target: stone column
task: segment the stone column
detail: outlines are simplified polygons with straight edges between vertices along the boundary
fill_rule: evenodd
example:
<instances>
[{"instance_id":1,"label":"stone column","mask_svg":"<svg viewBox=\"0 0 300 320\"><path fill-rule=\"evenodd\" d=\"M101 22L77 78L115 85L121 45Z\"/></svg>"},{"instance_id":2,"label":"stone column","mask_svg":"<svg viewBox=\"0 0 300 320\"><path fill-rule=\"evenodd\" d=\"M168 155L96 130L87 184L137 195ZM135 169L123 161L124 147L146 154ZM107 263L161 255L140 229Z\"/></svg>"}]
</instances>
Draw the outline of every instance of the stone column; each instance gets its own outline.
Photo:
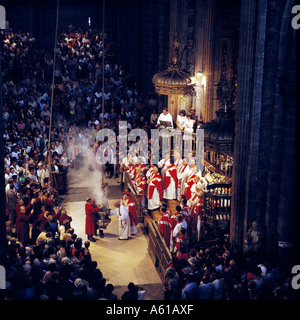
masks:
<instances>
[{"instance_id":1,"label":"stone column","mask_svg":"<svg viewBox=\"0 0 300 320\"><path fill-rule=\"evenodd\" d=\"M169 95L168 98L168 112L172 115L173 121L176 121L177 116L178 112L178 104L179 96L177 95Z\"/></svg>"},{"instance_id":2,"label":"stone column","mask_svg":"<svg viewBox=\"0 0 300 320\"><path fill-rule=\"evenodd\" d=\"M206 79L206 84L204 92L205 102L203 110L203 121L208 122L213 120L213 88L214 90L213 83L214 85L213 78L213 54L214 28L213 19L214 21L215 7L214 5L215 1L213 0L207 0L205 8L204 37L204 41L203 56L204 54L203 63L203 72Z\"/></svg>"},{"instance_id":3,"label":"stone column","mask_svg":"<svg viewBox=\"0 0 300 320\"><path fill-rule=\"evenodd\" d=\"M195 76L200 86L195 87L195 105L196 113L199 117L199 119L203 120L203 112L205 107L204 90L201 86L201 77L196 76L198 71L204 72L204 64L203 60L204 56L204 28L205 6L205 0L198 0L196 6L196 18L195 27L196 31L195 40Z\"/></svg>"},{"instance_id":4,"label":"stone column","mask_svg":"<svg viewBox=\"0 0 300 320\"><path fill-rule=\"evenodd\" d=\"M300 254L299 251L299 220L299 212L296 212L295 185L296 181L295 177L296 135L296 31L292 28L290 23L291 19L291 9L294 4L293 1L287 1L283 15L280 33L280 42L278 58L279 62L278 70L282 77L281 93L283 98L282 103L283 112L284 112L282 145L281 154L282 158L278 173L280 177L279 199L278 208L278 224L277 229L279 237L278 246L278 257L282 263L283 271L290 275L292 265L299 263Z\"/></svg>"},{"instance_id":5,"label":"stone column","mask_svg":"<svg viewBox=\"0 0 300 320\"><path fill-rule=\"evenodd\" d=\"M295 117L295 107L287 105L285 116L285 124L283 135L283 141L282 158L281 169L279 173L280 177L279 202L278 213L278 224L277 228L279 236L278 243L278 257L279 257L283 267L289 268L294 263L298 263L294 257L299 256L299 252L295 250L297 245L299 250L299 244L295 244L295 234L299 232L296 228L295 223L296 219L295 212L296 209L295 204L295 127L296 122ZM284 271L290 272L290 269Z\"/></svg>"},{"instance_id":6,"label":"stone column","mask_svg":"<svg viewBox=\"0 0 300 320\"><path fill-rule=\"evenodd\" d=\"M169 32L170 32L169 28L170 14L170 4L168 1L164 0L160 0L158 3L159 12L158 23L158 71L162 71L166 69L166 67L169 62L169 54L168 56L169 48Z\"/></svg>"},{"instance_id":7,"label":"stone column","mask_svg":"<svg viewBox=\"0 0 300 320\"><path fill-rule=\"evenodd\" d=\"M234 160L232 183L232 189L233 191L231 205L230 241L235 250L238 251L242 250L244 235L245 208L246 198L246 180L248 165L249 138L250 128L250 111L252 108L252 87L254 59L253 55L255 44L256 5L256 0L243 0L241 4L240 31L238 74L237 108L235 118Z\"/></svg>"},{"instance_id":8,"label":"stone column","mask_svg":"<svg viewBox=\"0 0 300 320\"><path fill-rule=\"evenodd\" d=\"M4 145L3 132L4 134L3 125L3 107L2 90L0 90L0 265L4 264L6 257L7 242L6 241L6 200L5 189L4 168ZM1 54L0 55L0 88L2 88L2 79ZM0 52L1 53L1 49Z\"/></svg>"},{"instance_id":9,"label":"stone column","mask_svg":"<svg viewBox=\"0 0 300 320\"><path fill-rule=\"evenodd\" d=\"M201 85L198 85L194 87L194 101L193 101L196 112L196 114L200 117L197 119L202 120L201 116L202 112L202 106L204 99L203 95L204 89Z\"/></svg>"},{"instance_id":10,"label":"stone column","mask_svg":"<svg viewBox=\"0 0 300 320\"><path fill-rule=\"evenodd\" d=\"M266 187L262 187L266 179L259 175L266 175L269 157L269 140L270 134L265 134L262 136L263 132L270 129L267 122L270 117L266 115L266 108L270 115L270 106L266 105L265 100L263 96L265 92L269 92L270 97L271 86L265 86L265 81L267 76L265 72L267 57L265 62L266 31L267 13L267 0L260 0L258 3L255 40L255 49L253 52L253 71L252 92L250 96L252 103L250 114L248 149L248 161L246 181L246 196L245 209L244 234L251 225L251 220L254 219L262 225L264 224L264 216L265 212L261 213L260 210L264 208L265 200L259 201L260 195L265 192ZM261 164L264 162L263 167Z\"/></svg>"},{"instance_id":11,"label":"stone column","mask_svg":"<svg viewBox=\"0 0 300 320\"><path fill-rule=\"evenodd\" d=\"M177 24L177 6L178 8L177 0L175 0L170 2L170 19L169 38L169 61L173 61L172 60L174 53L174 41L175 31L176 33L178 29Z\"/></svg>"},{"instance_id":12,"label":"stone column","mask_svg":"<svg viewBox=\"0 0 300 320\"><path fill-rule=\"evenodd\" d=\"M291 255L295 237L294 226L294 195L295 117L295 66L296 56L294 35L290 23L292 1L268 0L252 1L242 1L238 74L238 87L235 129L232 210L231 218L230 235L231 243L237 250L241 250L245 233L249 227L252 219L256 219L266 229L269 246L264 246L271 253L275 253L277 243L279 256L286 264Z\"/></svg>"},{"instance_id":13,"label":"stone column","mask_svg":"<svg viewBox=\"0 0 300 320\"><path fill-rule=\"evenodd\" d=\"M267 249L269 253L273 255L276 254L278 242L278 234L277 229L279 200L280 186L280 168L282 160L283 137L284 123L285 111L282 92L284 74L286 69L287 32L287 31L280 32L280 25L281 21L285 21L284 29L286 29L290 23L290 16L291 10L287 9L285 14L276 14L280 18L277 20L273 19L271 31L274 35L269 38L275 40L278 47L278 54L273 62L274 72L274 76L272 80L273 86L273 99L272 118L272 134L270 140L270 153L268 175L266 201L266 221L265 221L268 231L268 238L267 236L268 245ZM271 43L269 50L274 53L274 44ZM276 6L277 11L282 12L282 8L280 6Z\"/></svg>"}]
</instances>

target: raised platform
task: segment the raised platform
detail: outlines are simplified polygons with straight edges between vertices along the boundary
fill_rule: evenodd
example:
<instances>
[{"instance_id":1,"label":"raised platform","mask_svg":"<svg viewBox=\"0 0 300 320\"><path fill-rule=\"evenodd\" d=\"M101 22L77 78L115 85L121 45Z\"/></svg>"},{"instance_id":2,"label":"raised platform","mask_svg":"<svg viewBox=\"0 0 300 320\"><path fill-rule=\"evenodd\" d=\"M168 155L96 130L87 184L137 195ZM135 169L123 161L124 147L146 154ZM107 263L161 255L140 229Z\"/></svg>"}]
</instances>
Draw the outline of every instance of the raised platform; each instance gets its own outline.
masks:
<instances>
[{"instance_id":1,"label":"raised platform","mask_svg":"<svg viewBox=\"0 0 300 320\"><path fill-rule=\"evenodd\" d=\"M97 242L90 242L90 251L93 260L97 262L100 269L108 283L113 284L115 288L114 292L119 299L126 290L129 282L131 282L146 290L145 300L163 300L163 285L161 281L161 276L153 264L152 259L148 254L149 237L142 231L142 222L137 228L138 232L128 240L122 241L118 240L119 230L118 216L111 216L112 221L104 231L104 237L96 236ZM71 225L74 229L76 234L85 241L87 237L85 233L85 200L87 196L96 196L99 192L94 182L96 177L101 175L97 172L93 172L81 169L79 170L70 170L68 175L69 181L69 186L67 194L63 196L63 204L68 213L73 219ZM121 189L116 179L105 179L105 183L107 190L107 194L109 201L109 207L114 210L114 203L122 197Z\"/></svg>"}]
</instances>

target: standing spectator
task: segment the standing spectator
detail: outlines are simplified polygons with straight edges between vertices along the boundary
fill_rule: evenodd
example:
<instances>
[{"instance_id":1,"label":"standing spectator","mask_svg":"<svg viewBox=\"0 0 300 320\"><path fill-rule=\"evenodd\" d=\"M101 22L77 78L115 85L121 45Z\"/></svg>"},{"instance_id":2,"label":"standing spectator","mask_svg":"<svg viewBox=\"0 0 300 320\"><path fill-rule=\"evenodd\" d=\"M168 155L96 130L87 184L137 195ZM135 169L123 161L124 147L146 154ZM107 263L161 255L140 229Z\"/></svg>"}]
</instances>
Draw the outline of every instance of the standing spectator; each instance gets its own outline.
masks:
<instances>
[{"instance_id":1,"label":"standing spectator","mask_svg":"<svg viewBox=\"0 0 300 320\"><path fill-rule=\"evenodd\" d=\"M221 273L220 272L216 272L215 275L215 279L212 283L212 299L215 300L222 300L224 297L224 278L223 278Z\"/></svg>"},{"instance_id":2,"label":"standing spectator","mask_svg":"<svg viewBox=\"0 0 300 320\"><path fill-rule=\"evenodd\" d=\"M210 282L210 276L207 274L203 276L202 280L199 285L198 288L198 299L201 300L207 300L211 299L212 295L212 285Z\"/></svg>"},{"instance_id":3,"label":"standing spectator","mask_svg":"<svg viewBox=\"0 0 300 320\"><path fill-rule=\"evenodd\" d=\"M186 279L186 284L183 288L181 292L181 296L182 300L195 300L197 297L197 284L195 283L194 276L193 274L188 274L187 278Z\"/></svg>"},{"instance_id":4,"label":"standing spectator","mask_svg":"<svg viewBox=\"0 0 300 320\"><path fill-rule=\"evenodd\" d=\"M186 114L185 110L181 110L177 116L176 122L177 128L181 131L183 131L185 127L186 123Z\"/></svg>"},{"instance_id":5,"label":"standing spectator","mask_svg":"<svg viewBox=\"0 0 300 320\"><path fill-rule=\"evenodd\" d=\"M166 271L164 281L164 300L176 300L180 297L180 293L179 276L177 272L174 268L175 267L170 266Z\"/></svg>"},{"instance_id":6,"label":"standing spectator","mask_svg":"<svg viewBox=\"0 0 300 320\"><path fill-rule=\"evenodd\" d=\"M8 167L6 168L5 169L5 185L7 185L10 178L11 179L12 178L11 171L10 173L10 168Z\"/></svg>"},{"instance_id":7,"label":"standing spectator","mask_svg":"<svg viewBox=\"0 0 300 320\"><path fill-rule=\"evenodd\" d=\"M44 188L49 179L49 169L48 171L47 166L48 165L44 164L42 165L42 169L40 173L40 179L41 187Z\"/></svg>"},{"instance_id":8,"label":"standing spectator","mask_svg":"<svg viewBox=\"0 0 300 320\"><path fill-rule=\"evenodd\" d=\"M150 117L150 125L153 130L156 126L158 118L158 115L156 109L153 109L153 111Z\"/></svg>"},{"instance_id":9,"label":"standing spectator","mask_svg":"<svg viewBox=\"0 0 300 320\"><path fill-rule=\"evenodd\" d=\"M70 160L71 165L75 170L76 168L76 151L77 147L76 144L75 137L73 137L69 139L68 144L67 150L68 156L69 162Z\"/></svg>"},{"instance_id":10,"label":"standing spectator","mask_svg":"<svg viewBox=\"0 0 300 320\"><path fill-rule=\"evenodd\" d=\"M103 153L103 157L105 166L105 178L112 178L114 169L114 155L112 150L109 145L104 149Z\"/></svg>"},{"instance_id":11,"label":"standing spectator","mask_svg":"<svg viewBox=\"0 0 300 320\"><path fill-rule=\"evenodd\" d=\"M148 105L151 111L152 110L156 108L157 108L157 101L153 95L151 95L148 101Z\"/></svg>"},{"instance_id":12,"label":"standing spectator","mask_svg":"<svg viewBox=\"0 0 300 320\"><path fill-rule=\"evenodd\" d=\"M67 154L66 152L63 152L59 160L59 163L58 164L60 167L61 172L66 173L68 172L68 168L70 164L68 159Z\"/></svg>"},{"instance_id":13,"label":"standing spectator","mask_svg":"<svg viewBox=\"0 0 300 320\"><path fill-rule=\"evenodd\" d=\"M14 191L14 180L9 178L8 185L6 188L7 207L8 209L8 219L13 225L16 213L16 205L18 200L17 196Z\"/></svg>"},{"instance_id":14,"label":"standing spectator","mask_svg":"<svg viewBox=\"0 0 300 320\"><path fill-rule=\"evenodd\" d=\"M16 224L16 231L18 240L22 243L23 247L27 245L29 240L29 222L28 224L29 219L33 216L34 210L32 208L29 215L28 212L32 206L30 205L29 204L27 211L24 205L22 205L19 209L17 213Z\"/></svg>"},{"instance_id":15,"label":"standing spectator","mask_svg":"<svg viewBox=\"0 0 300 320\"><path fill-rule=\"evenodd\" d=\"M184 127L184 134L183 139L185 142L185 150L188 150L188 152L192 151L192 138L193 140L192 134L194 130L194 125L196 121L197 120L192 119L192 115L189 113L188 113L185 120Z\"/></svg>"},{"instance_id":16,"label":"standing spectator","mask_svg":"<svg viewBox=\"0 0 300 320\"><path fill-rule=\"evenodd\" d=\"M192 107L191 109L190 107L191 119L194 120L194 131L197 127L199 118L198 115L196 113L195 108Z\"/></svg>"}]
</instances>

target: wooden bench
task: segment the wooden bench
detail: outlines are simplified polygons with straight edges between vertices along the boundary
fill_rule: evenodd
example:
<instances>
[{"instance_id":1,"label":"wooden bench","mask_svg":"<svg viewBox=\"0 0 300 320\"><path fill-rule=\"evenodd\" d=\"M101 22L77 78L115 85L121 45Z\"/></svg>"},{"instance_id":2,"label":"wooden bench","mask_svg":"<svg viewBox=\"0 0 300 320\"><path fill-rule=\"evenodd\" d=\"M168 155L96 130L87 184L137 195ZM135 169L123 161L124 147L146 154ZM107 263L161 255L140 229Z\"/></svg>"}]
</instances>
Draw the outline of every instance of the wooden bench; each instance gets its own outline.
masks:
<instances>
[{"instance_id":1,"label":"wooden bench","mask_svg":"<svg viewBox=\"0 0 300 320\"><path fill-rule=\"evenodd\" d=\"M150 220L148 225L149 233L149 237L148 252L153 262L159 273L161 280L164 281L164 277L166 270L168 267L172 259L172 256L167 246L163 237L159 231L157 225L157 221L153 220Z\"/></svg>"}]
</instances>

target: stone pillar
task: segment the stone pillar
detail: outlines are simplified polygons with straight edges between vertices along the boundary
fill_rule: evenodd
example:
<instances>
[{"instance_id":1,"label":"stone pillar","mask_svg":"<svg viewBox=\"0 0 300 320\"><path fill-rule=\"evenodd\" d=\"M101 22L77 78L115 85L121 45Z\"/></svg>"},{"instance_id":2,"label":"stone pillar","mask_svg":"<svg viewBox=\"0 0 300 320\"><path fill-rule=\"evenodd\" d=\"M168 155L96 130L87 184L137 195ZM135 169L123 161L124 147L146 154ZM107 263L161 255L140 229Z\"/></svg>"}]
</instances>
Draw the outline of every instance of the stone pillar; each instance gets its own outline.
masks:
<instances>
[{"instance_id":1,"label":"stone pillar","mask_svg":"<svg viewBox=\"0 0 300 320\"><path fill-rule=\"evenodd\" d=\"M260 225L264 224L264 212L259 211L265 206L265 201L260 201L259 197L265 192L266 186L264 189L262 186L266 181L263 177L266 173L268 167L269 155L269 140L270 134L262 136L262 134L266 129L269 133L269 124L266 123L270 117L266 117L265 108L270 112L270 106L266 106L263 96L265 92L263 90L270 93L271 87L265 85L266 76L265 71L265 58L267 7L267 0L260 0L258 3L255 40L255 49L253 52L253 71L252 92L249 94L252 101L252 107L250 113L248 151L248 161L246 181L246 197L245 208L244 235L251 225L251 220L255 219ZM260 165L264 162L263 166Z\"/></svg>"},{"instance_id":2,"label":"stone pillar","mask_svg":"<svg viewBox=\"0 0 300 320\"><path fill-rule=\"evenodd\" d=\"M170 11L170 4L168 1L164 0L160 0L158 3L159 12L158 23L158 71L162 71L166 69L166 67L169 62L169 41L168 43L169 38L169 34L170 30L169 31Z\"/></svg>"},{"instance_id":3,"label":"stone pillar","mask_svg":"<svg viewBox=\"0 0 300 320\"><path fill-rule=\"evenodd\" d=\"M279 20L276 25L271 28L271 32L277 32L269 39L275 39L278 43L278 54L273 63L274 67L273 88L274 95L273 96L272 121L272 133L270 141L270 154L267 189L266 214L266 224L268 231L268 238L267 236L268 245L267 249L270 254L275 255L277 251L278 239L279 234L277 228L280 185L280 173L279 175L282 160L282 156L285 116L284 100L282 93L284 75L286 68L286 51L289 46L287 46L287 30L290 24L291 4L290 7L284 10L285 14L278 14ZM282 13L283 9L280 6L276 6L276 10L280 10ZM271 44L269 50L274 52L274 45ZM293 72L291 68L288 73ZM284 29L284 31L280 31L280 29ZM280 22L282 26L280 28Z\"/></svg>"},{"instance_id":4,"label":"stone pillar","mask_svg":"<svg viewBox=\"0 0 300 320\"><path fill-rule=\"evenodd\" d=\"M232 179L232 191L233 189L232 199L230 229L230 242L236 251L241 251L243 246L245 213L246 193L246 180L248 165L248 154L250 126L250 111L252 108L252 88L254 59L253 55L255 44L256 4L256 0L243 0L241 4L240 31L238 74L237 108L235 118L234 160L233 174Z\"/></svg>"},{"instance_id":5,"label":"stone pillar","mask_svg":"<svg viewBox=\"0 0 300 320\"><path fill-rule=\"evenodd\" d=\"M4 141L3 136L4 132L3 127L3 107L2 90L0 90L0 265L4 264L6 257L7 242L6 241L6 200L5 189L4 168ZM2 88L2 75L1 58L1 54L0 55L0 88ZM1 53L1 48L0 52Z\"/></svg>"},{"instance_id":6,"label":"stone pillar","mask_svg":"<svg viewBox=\"0 0 300 320\"><path fill-rule=\"evenodd\" d=\"M278 244L278 254L282 261L286 264L292 253L295 235L294 199L295 115L295 63L296 59L295 40L295 33L290 26L292 1L268 0L252 1L242 1L241 12L240 41L238 73L238 88L235 127L234 164L232 185L233 189L230 234L230 241L237 250L242 250L244 236L250 225L252 219L256 219L267 233L268 246L263 247L274 255Z\"/></svg>"},{"instance_id":7,"label":"stone pillar","mask_svg":"<svg viewBox=\"0 0 300 320\"><path fill-rule=\"evenodd\" d=\"M213 112L213 89L214 91L213 83L214 85L213 76L213 47L214 35L213 37L214 30L214 26L215 4L215 0L207 0L205 6L204 39L203 56L204 54L203 61L203 72L206 79L206 85L204 89L205 104L203 110L203 121L206 122L212 121L214 117Z\"/></svg>"},{"instance_id":8,"label":"stone pillar","mask_svg":"<svg viewBox=\"0 0 300 320\"><path fill-rule=\"evenodd\" d=\"M196 6L196 18L195 27L196 31L195 40L195 72L194 76L195 76L199 85L195 87L195 105L196 113L199 117L199 119L203 120L203 111L205 106L204 93L205 89L201 87L201 77L197 76L198 71L204 72L204 64L203 60L204 54L203 50L204 48L204 28L205 6L205 0L198 0Z\"/></svg>"},{"instance_id":9,"label":"stone pillar","mask_svg":"<svg viewBox=\"0 0 300 320\"><path fill-rule=\"evenodd\" d=\"M194 97L194 101L193 101L196 112L196 114L200 117L197 119L202 120L201 113L202 115L202 105L204 101L204 88L200 85L198 85L194 87L194 92L195 90Z\"/></svg>"},{"instance_id":10,"label":"stone pillar","mask_svg":"<svg viewBox=\"0 0 300 320\"><path fill-rule=\"evenodd\" d=\"M279 74L283 75L281 89L281 93L283 97L282 102L282 107L284 111L282 146L281 152L282 158L278 174L280 177L279 200L278 207L278 224L277 229L279 237L278 246L278 256L287 275L290 275L291 268L294 264L298 264L300 256L299 249L300 246L299 241L299 212L296 212L295 194L295 180L296 130L296 31L292 28L290 23L291 19L291 10L293 5L293 1L287 1L283 15L280 33L280 42L278 59L280 68L278 68Z\"/></svg>"},{"instance_id":11,"label":"stone pillar","mask_svg":"<svg viewBox=\"0 0 300 320\"><path fill-rule=\"evenodd\" d=\"M283 135L282 161L281 165L281 169L279 173L280 177L279 202L278 213L278 224L277 228L279 236L278 243L278 256L283 266L288 268L287 272L290 272L290 268L293 262L297 262L294 256L299 256L299 252L296 251L295 240L295 234L300 230L296 230L295 221L295 187L295 134L295 123L296 125L295 115L296 111L294 106L286 106L285 119L285 125Z\"/></svg>"},{"instance_id":12,"label":"stone pillar","mask_svg":"<svg viewBox=\"0 0 300 320\"><path fill-rule=\"evenodd\" d=\"M168 98L168 112L172 115L173 121L176 121L177 116L178 112L178 104L179 96L177 95L169 95Z\"/></svg>"},{"instance_id":13,"label":"stone pillar","mask_svg":"<svg viewBox=\"0 0 300 320\"><path fill-rule=\"evenodd\" d=\"M176 33L178 29L177 24L177 0L175 0L170 2L170 19L169 38L169 62L173 60L172 59L174 55L174 41L175 31Z\"/></svg>"}]
</instances>

